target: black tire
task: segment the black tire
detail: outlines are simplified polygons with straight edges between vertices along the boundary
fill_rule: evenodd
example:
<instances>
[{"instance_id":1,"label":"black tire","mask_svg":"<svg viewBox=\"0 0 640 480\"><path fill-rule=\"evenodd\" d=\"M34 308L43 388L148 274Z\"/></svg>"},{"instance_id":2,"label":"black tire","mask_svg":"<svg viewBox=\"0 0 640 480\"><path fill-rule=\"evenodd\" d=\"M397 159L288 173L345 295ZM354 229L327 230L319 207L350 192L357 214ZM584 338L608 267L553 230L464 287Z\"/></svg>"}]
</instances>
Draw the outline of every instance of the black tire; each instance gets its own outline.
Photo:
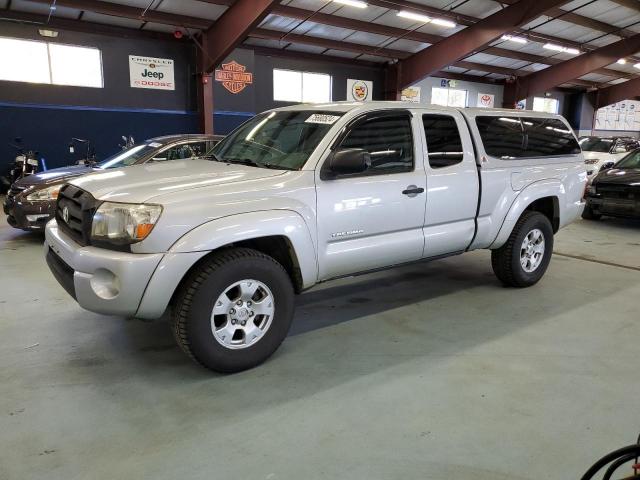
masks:
<instances>
[{"instance_id":1,"label":"black tire","mask_svg":"<svg viewBox=\"0 0 640 480\"><path fill-rule=\"evenodd\" d=\"M552 225L546 216L538 212L525 211L514 227L508 240L503 246L492 251L491 259L493 271L499 280L505 285L520 288L531 286L538 282L545 272L551 259L554 238ZM531 272L527 272L522 266L520 260L520 248L525 238L534 228L541 231L544 237L545 247L542 260L537 268Z\"/></svg>"},{"instance_id":2,"label":"black tire","mask_svg":"<svg viewBox=\"0 0 640 480\"><path fill-rule=\"evenodd\" d=\"M597 213L594 212L592 208L588 205L585 205L584 209L582 213L582 218L588 220L599 220L602 216L601 214Z\"/></svg>"},{"instance_id":3,"label":"black tire","mask_svg":"<svg viewBox=\"0 0 640 480\"><path fill-rule=\"evenodd\" d=\"M233 373L251 368L263 362L275 352L286 337L292 321L294 309L294 289L288 274L280 264L272 258L258 251L246 248L234 248L221 251L210 256L183 281L177 294L172 319L172 329L177 342L184 351L195 361L212 370L223 373ZM269 328L257 342L242 349L231 349L224 346L215 339L211 326L211 317L214 305L219 296L233 283L245 279L254 279L267 285L274 297L274 314Z\"/></svg>"}]
</instances>

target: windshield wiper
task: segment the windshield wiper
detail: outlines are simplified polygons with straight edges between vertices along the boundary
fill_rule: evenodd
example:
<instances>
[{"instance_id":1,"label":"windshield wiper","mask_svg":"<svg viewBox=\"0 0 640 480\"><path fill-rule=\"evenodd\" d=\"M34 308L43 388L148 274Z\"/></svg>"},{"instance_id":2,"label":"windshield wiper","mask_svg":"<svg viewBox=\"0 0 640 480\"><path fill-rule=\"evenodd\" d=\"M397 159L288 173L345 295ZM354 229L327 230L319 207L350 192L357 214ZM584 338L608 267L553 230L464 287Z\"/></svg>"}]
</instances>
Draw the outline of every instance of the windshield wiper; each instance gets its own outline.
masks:
<instances>
[{"instance_id":1,"label":"windshield wiper","mask_svg":"<svg viewBox=\"0 0 640 480\"><path fill-rule=\"evenodd\" d=\"M210 152L199 158L209 159L220 162L226 162L226 161L217 156L218 155L212 152Z\"/></svg>"},{"instance_id":2,"label":"windshield wiper","mask_svg":"<svg viewBox=\"0 0 640 480\"><path fill-rule=\"evenodd\" d=\"M291 168L285 167L273 164L266 162L258 162L254 160L246 158L232 158L230 159L221 160L227 163L234 164L239 164L252 166L260 168L263 168L279 170L294 170Z\"/></svg>"}]
</instances>

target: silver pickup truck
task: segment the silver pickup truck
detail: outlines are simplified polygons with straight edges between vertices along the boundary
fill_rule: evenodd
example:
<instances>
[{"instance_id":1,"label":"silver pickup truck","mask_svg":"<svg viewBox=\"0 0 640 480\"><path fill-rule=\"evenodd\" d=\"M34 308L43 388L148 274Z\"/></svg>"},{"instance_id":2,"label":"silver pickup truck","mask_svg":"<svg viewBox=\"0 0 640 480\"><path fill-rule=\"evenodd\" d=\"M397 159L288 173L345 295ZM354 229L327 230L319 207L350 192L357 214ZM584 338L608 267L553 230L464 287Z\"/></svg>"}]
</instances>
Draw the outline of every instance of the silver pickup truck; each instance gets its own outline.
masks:
<instances>
[{"instance_id":1,"label":"silver pickup truck","mask_svg":"<svg viewBox=\"0 0 640 480\"><path fill-rule=\"evenodd\" d=\"M560 116L513 110L457 109L396 102L338 103L291 106L262 113L239 127L202 159L143 165L79 177L60 188L55 218L46 227L45 255L53 275L84 309L102 313L157 319L170 307L176 341L194 360L215 371L230 372L251 368L268 358L286 337L294 314L294 295L327 280L426 259L435 259L477 249L490 249L493 271L504 284L516 287L531 286L542 277L550 261L555 232L581 215L587 174L581 151L569 124Z\"/></svg>"}]
</instances>

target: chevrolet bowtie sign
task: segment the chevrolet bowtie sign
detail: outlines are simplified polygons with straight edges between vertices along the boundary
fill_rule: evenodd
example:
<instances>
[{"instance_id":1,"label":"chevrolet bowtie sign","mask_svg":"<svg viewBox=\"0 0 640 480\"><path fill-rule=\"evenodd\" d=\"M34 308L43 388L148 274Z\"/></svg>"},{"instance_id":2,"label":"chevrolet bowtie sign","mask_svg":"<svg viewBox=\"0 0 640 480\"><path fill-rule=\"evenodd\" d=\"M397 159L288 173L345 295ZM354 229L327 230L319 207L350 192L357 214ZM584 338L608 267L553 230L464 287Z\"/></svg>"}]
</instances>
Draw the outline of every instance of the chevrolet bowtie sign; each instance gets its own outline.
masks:
<instances>
[{"instance_id":1,"label":"chevrolet bowtie sign","mask_svg":"<svg viewBox=\"0 0 640 480\"><path fill-rule=\"evenodd\" d=\"M237 94L244 90L246 86L253 83L253 73L247 72L245 67L234 60L228 63L222 64L222 69L215 69L215 80L222 83L222 84L231 94Z\"/></svg>"}]
</instances>

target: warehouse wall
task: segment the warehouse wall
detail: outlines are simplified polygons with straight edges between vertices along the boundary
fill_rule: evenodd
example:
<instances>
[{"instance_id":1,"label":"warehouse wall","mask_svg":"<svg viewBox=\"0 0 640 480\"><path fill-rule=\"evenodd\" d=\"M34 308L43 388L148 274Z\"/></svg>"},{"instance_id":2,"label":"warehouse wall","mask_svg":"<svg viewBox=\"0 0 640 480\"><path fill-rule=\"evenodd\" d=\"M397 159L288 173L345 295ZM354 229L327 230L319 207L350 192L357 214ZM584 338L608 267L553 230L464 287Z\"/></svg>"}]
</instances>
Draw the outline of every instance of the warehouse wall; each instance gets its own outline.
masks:
<instances>
[{"instance_id":1,"label":"warehouse wall","mask_svg":"<svg viewBox=\"0 0 640 480\"><path fill-rule=\"evenodd\" d=\"M467 107L476 107L477 103L478 93L491 94L495 95L494 102L494 106L498 108L502 106L504 86L500 85L462 81L456 81L456 86L452 88L463 90L467 90ZM442 78L434 77L427 77L414 85L421 87L421 98L420 103L430 104L431 102L432 87L442 87Z\"/></svg>"},{"instance_id":2,"label":"warehouse wall","mask_svg":"<svg viewBox=\"0 0 640 480\"><path fill-rule=\"evenodd\" d=\"M104 88L89 88L0 81L0 168L4 168L15 155L15 151L6 144L15 137L22 137L25 146L38 150L50 168L67 164L74 160L67 150L70 137L87 138L94 142L98 158L104 158L117 150L121 135L131 134L138 140L162 134L198 131L198 118L195 112L196 94L192 68L195 61L195 48L187 43L152 39L124 38L95 34L61 31L56 39L46 39L38 34L37 27L4 22L0 24L3 36L56 42L66 44L95 47L101 50L104 76ZM175 91L130 88L128 54L175 59Z\"/></svg>"}]
</instances>

